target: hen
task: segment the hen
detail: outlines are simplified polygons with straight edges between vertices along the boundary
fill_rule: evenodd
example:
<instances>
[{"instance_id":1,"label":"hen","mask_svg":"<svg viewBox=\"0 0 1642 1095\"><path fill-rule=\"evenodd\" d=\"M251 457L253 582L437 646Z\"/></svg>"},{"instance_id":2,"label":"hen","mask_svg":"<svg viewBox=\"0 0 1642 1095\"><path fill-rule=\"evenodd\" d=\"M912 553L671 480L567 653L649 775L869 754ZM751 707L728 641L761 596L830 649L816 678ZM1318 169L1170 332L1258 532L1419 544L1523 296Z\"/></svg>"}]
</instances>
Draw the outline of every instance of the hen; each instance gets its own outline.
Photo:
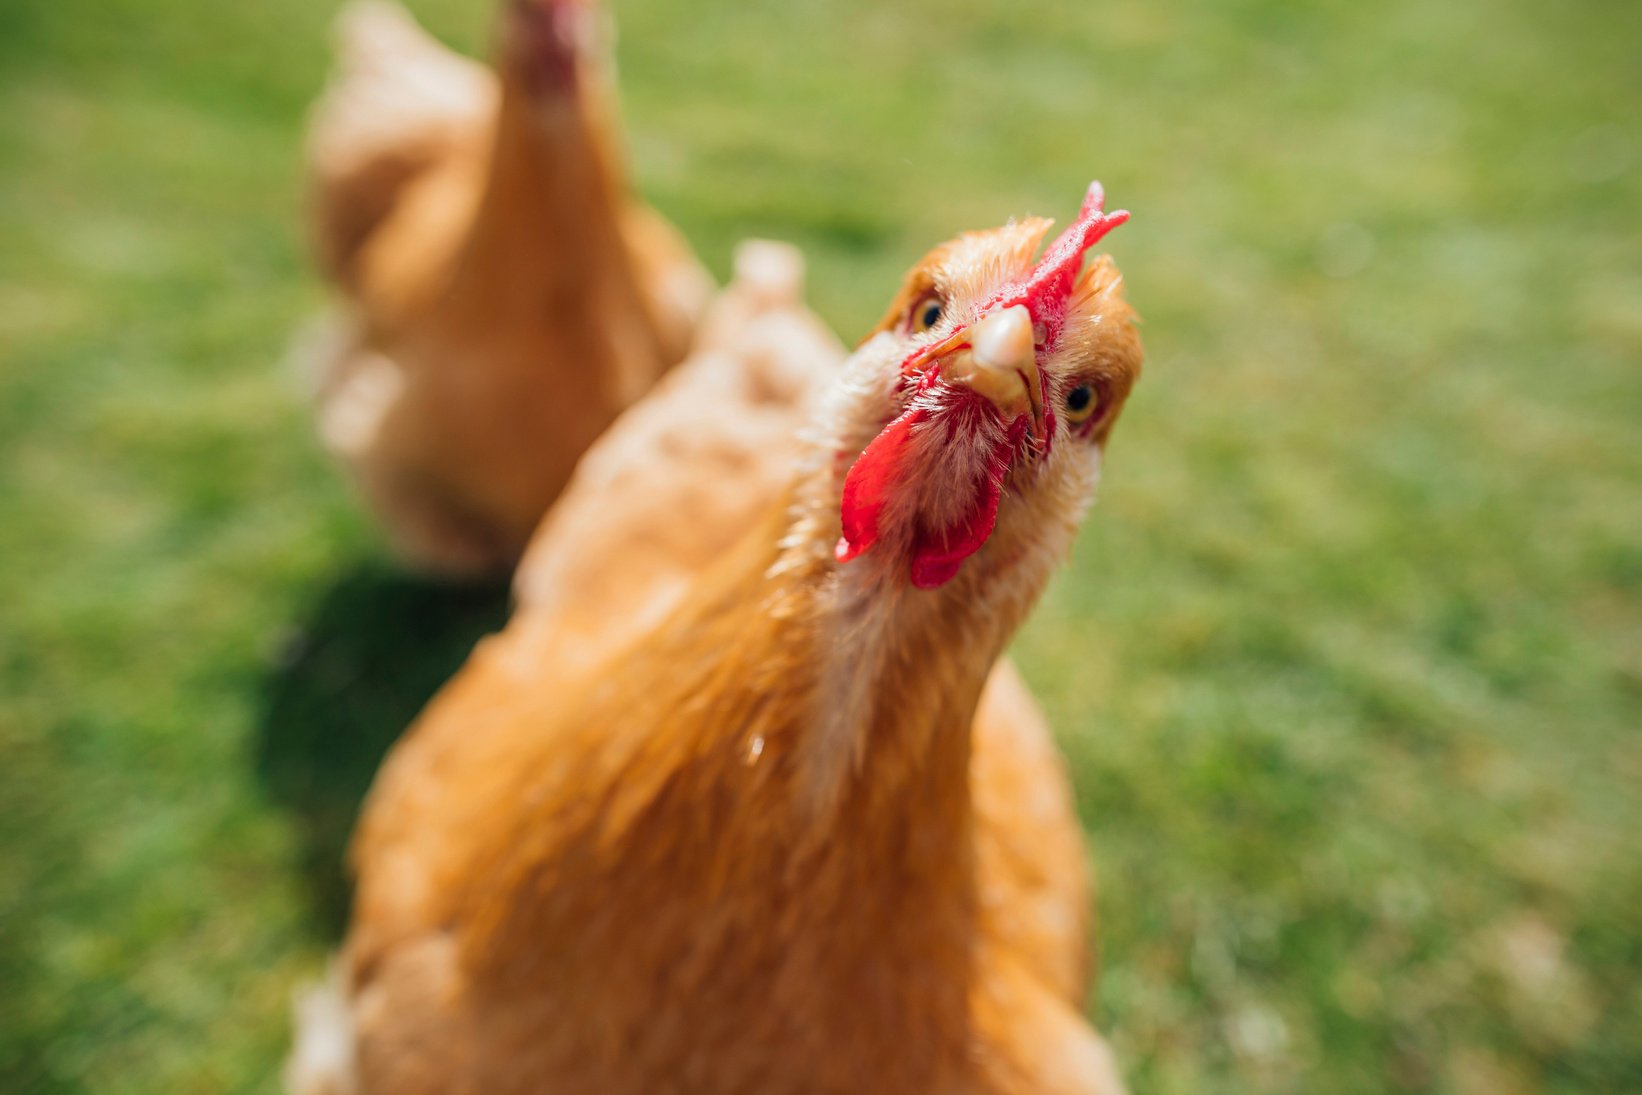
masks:
<instances>
[{"instance_id":1,"label":"hen","mask_svg":"<svg viewBox=\"0 0 1642 1095\"><path fill-rule=\"evenodd\" d=\"M350 468L402 556L421 569L455 575L483 574L510 567L582 452L614 418L685 353L712 284L676 231L630 195L618 150L602 22L589 0L507 0L493 73L442 48L387 0L369 0L347 10L340 26L340 69L315 112L308 150L320 258L344 298L340 328L316 350L320 434Z\"/></svg>"},{"instance_id":2,"label":"hen","mask_svg":"<svg viewBox=\"0 0 1642 1095\"><path fill-rule=\"evenodd\" d=\"M480 649L391 757L371 795L353 853L361 884L334 999L313 1005L304 1041L330 1049L332 1090L415 1092L1121 1091L1107 1052L1020 934L1002 930L1013 910L986 908L1006 858L984 851L989 817L971 783L984 752L970 731L989 672L1068 545L1094 487L1104 442L1139 370L1141 353L1115 267L1101 259L1079 273L1085 251L1125 216L1102 214L1096 186L1076 223L1032 263L1048 222L1033 219L937 247L910 275L890 315L828 387L803 464L768 514L690 584L655 626L565 669L519 657L518 624ZM1033 788L1014 789L1027 812Z\"/></svg>"},{"instance_id":3,"label":"hen","mask_svg":"<svg viewBox=\"0 0 1642 1095\"><path fill-rule=\"evenodd\" d=\"M655 627L705 571L780 497L798 467L814 395L840 369L846 351L803 304L803 257L791 246L753 240L737 250L734 279L708 310L691 356L629 410L591 447L528 548L513 579L518 610L506 635L491 648L525 679L551 665L555 675L585 670ZM1006 657L987 680L974 721L971 786L975 801L982 907L997 934L1010 935L1046 983L1074 1005L1086 998L1090 971L1091 883L1067 774L1043 713ZM912 302L897 301L887 322L899 323ZM438 731L424 730L423 749ZM460 735L459 722L444 731Z\"/></svg>"}]
</instances>

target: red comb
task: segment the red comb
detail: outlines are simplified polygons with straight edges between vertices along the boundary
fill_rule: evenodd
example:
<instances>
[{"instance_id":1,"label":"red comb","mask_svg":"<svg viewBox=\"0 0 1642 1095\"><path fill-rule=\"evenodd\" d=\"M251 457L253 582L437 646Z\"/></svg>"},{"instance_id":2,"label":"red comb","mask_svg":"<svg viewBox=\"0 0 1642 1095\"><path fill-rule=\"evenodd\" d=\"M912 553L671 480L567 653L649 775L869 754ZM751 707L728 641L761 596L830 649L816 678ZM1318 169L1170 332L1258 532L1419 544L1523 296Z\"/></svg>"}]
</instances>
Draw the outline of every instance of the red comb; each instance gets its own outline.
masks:
<instances>
[{"instance_id":1,"label":"red comb","mask_svg":"<svg viewBox=\"0 0 1642 1095\"><path fill-rule=\"evenodd\" d=\"M1071 293L1085 253L1111 230L1128 220L1128 210L1103 213L1104 191L1098 180L1090 183L1076 220L1054 240L1026 280L1004 290L985 308L1025 305L1035 321L1043 325L1045 332L1043 345L1052 346L1057 340L1064 321Z\"/></svg>"}]
</instances>

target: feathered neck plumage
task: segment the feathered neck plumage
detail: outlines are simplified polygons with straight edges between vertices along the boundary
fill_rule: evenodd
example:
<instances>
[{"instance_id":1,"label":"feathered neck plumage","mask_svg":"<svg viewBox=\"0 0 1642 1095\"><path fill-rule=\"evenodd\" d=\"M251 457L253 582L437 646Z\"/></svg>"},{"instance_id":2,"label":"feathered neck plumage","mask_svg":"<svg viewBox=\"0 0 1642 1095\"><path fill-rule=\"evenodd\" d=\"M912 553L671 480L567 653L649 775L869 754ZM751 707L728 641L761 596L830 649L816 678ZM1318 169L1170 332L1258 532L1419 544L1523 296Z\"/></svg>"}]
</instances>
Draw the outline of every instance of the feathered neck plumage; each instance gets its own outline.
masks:
<instances>
[{"instance_id":1,"label":"feathered neck plumage","mask_svg":"<svg viewBox=\"0 0 1642 1095\"><path fill-rule=\"evenodd\" d=\"M520 256L517 271L553 268L567 278L588 273L588 265L601 263L601 254L621 255L618 218L627 201L625 168L608 132L612 114L594 88L547 104L521 77L505 68L502 73L500 103L493 127L486 177L469 244L477 267L481 252L498 257ZM555 264L541 262L544 250L563 259Z\"/></svg>"}]
</instances>

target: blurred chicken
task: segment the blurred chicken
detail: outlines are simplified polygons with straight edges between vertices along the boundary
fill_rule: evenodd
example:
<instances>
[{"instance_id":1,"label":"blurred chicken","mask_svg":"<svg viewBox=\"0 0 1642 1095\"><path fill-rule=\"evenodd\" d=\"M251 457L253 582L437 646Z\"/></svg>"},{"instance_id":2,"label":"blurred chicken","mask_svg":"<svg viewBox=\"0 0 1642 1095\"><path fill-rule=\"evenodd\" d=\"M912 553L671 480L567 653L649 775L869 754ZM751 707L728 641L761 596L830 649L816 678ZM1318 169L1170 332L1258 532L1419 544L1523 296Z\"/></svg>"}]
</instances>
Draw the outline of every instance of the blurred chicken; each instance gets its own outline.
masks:
<instances>
[{"instance_id":1,"label":"blurred chicken","mask_svg":"<svg viewBox=\"0 0 1642 1095\"><path fill-rule=\"evenodd\" d=\"M445 50L388 0L363 0L341 19L339 70L314 115L308 151L320 258L344 300L340 328L315 351L321 434L349 466L401 554L416 567L459 577L509 568L584 450L619 412L684 355L711 290L710 280L672 227L630 195L617 145L604 25L591 0L507 0L503 14L495 73Z\"/></svg>"},{"instance_id":2,"label":"blurred chicken","mask_svg":"<svg viewBox=\"0 0 1642 1095\"><path fill-rule=\"evenodd\" d=\"M1114 266L1100 259L1078 274L1085 251L1125 215L1103 215L1096 187L1077 222L1033 264L1048 222L1030 220L937 247L911 274L887 320L829 384L798 471L762 519L670 601L662 619L586 661L540 664L527 650L529 599L505 634L483 645L395 751L373 791L353 850L361 888L334 993L310 1002L291 1075L313 1092L1113 1092L1122 1088L1105 1048L1019 933L1003 930L1012 910L987 908L1010 858L986 852L986 829L1012 804L1019 833L994 841L1027 849L1037 790L1000 769L996 787L978 790L986 748L969 732L988 673L1068 546L1097 479L1101 448L1139 370L1140 352Z\"/></svg>"}]
</instances>

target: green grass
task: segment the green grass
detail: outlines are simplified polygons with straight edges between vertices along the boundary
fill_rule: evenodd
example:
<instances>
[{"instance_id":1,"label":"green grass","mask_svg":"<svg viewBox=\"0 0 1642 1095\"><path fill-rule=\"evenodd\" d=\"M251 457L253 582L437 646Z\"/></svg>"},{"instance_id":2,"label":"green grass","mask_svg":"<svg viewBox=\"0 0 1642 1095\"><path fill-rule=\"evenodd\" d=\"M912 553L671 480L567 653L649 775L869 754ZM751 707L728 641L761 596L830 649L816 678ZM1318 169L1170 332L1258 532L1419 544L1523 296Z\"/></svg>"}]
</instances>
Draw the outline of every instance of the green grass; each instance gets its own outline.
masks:
<instances>
[{"instance_id":1,"label":"green grass","mask_svg":"<svg viewBox=\"0 0 1642 1095\"><path fill-rule=\"evenodd\" d=\"M1092 174L1136 217L1109 241L1143 315L1152 364L1115 438L1102 505L1016 650L1070 753L1100 878L1104 975L1092 1008L1139 1092L1611 1092L1642 1089L1642 500L1642 135L1641 8L1598 0L1280 4L1270 0L1029 0L1017 4L633 0L618 5L626 111L638 180L721 274L737 237L771 234L806 248L817 307L851 338L877 313L901 269L936 239L1028 211L1067 216ZM323 78L326 1L10 0L0 9L0 1035L0 1091L273 1091L290 988L318 969L344 910L337 850L378 754L504 610L498 592L440 592L399 577L313 442L294 380L278 366L286 337L322 300L302 254L295 154L303 109ZM417 3L429 23L469 48L485 40L487 1Z\"/></svg>"}]
</instances>

